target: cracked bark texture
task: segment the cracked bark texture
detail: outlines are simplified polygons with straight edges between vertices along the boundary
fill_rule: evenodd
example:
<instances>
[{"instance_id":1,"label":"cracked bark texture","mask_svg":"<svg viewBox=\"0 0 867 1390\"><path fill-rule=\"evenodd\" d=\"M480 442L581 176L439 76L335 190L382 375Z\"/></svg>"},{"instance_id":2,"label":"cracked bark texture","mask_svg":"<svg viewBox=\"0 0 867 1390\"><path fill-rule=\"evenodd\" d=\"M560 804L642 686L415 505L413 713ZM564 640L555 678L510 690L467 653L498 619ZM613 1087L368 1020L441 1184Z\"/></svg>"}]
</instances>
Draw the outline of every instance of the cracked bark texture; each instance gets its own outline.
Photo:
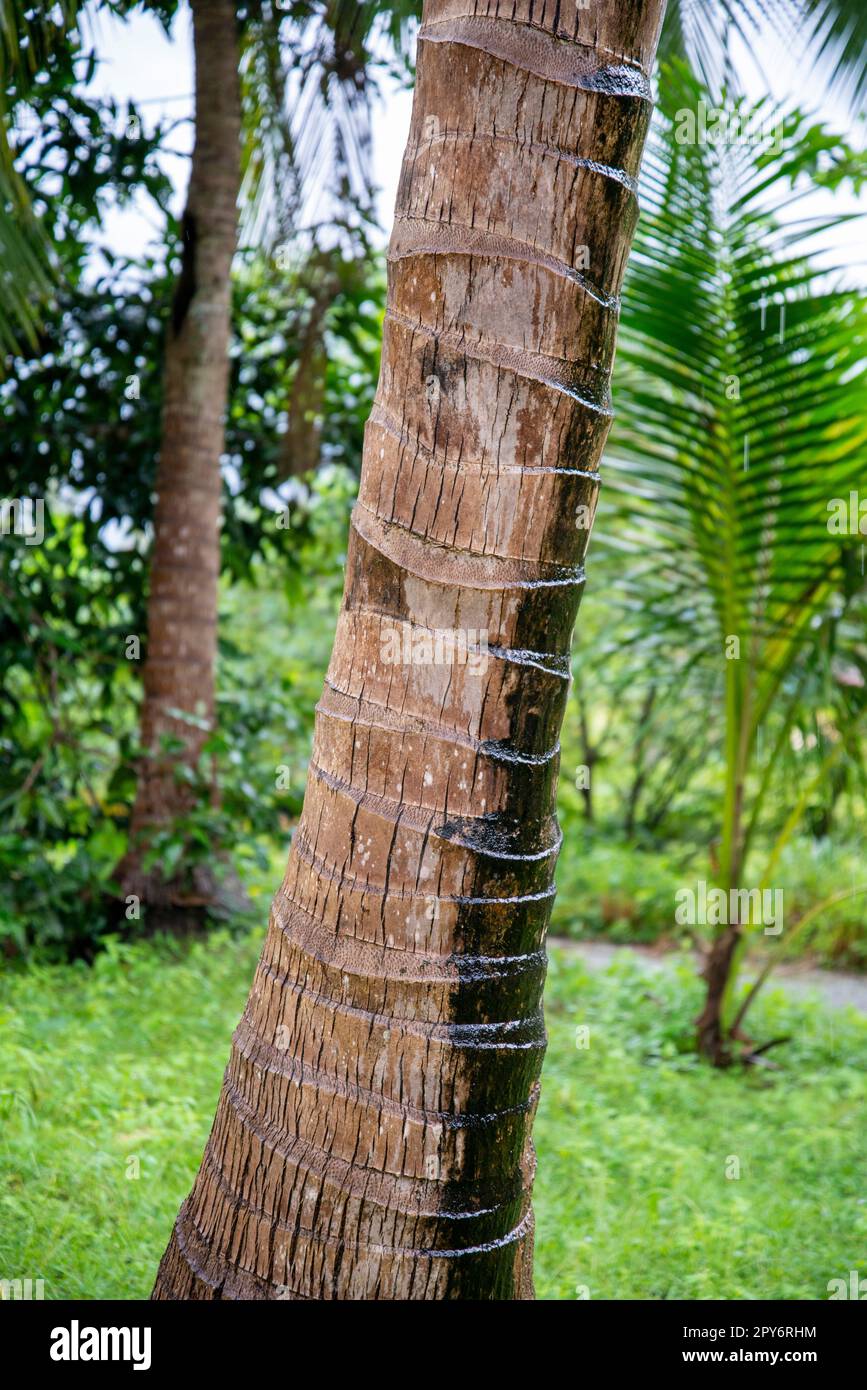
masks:
<instances>
[{"instance_id":1,"label":"cracked bark texture","mask_svg":"<svg viewBox=\"0 0 867 1390\"><path fill-rule=\"evenodd\" d=\"M208 869L198 869L192 883L164 877L158 867L146 871L141 861L150 836L188 808L189 788L175 776L179 761L195 768L208 733L174 716L173 709L210 720L214 713L221 473L229 363L231 265L237 240L237 199L240 177L240 107L237 33L234 0L192 0L196 72L196 134L187 204L183 220L182 267L175 290L164 365L164 397L148 607L148 631L140 741L154 755L141 762L131 823L130 850L115 874L123 895L136 894L149 908L149 924L172 926L187 911L210 903L217 883ZM181 755L159 756L163 735L183 741Z\"/></svg>"},{"instance_id":2,"label":"cracked bark texture","mask_svg":"<svg viewBox=\"0 0 867 1390\"><path fill-rule=\"evenodd\" d=\"M236 1034L204 1160L162 1260L153 1297L182 1299L516 1299L532 1297L532 1124L545 1039L541 1002L545 968L544 941L560 837L555 814L559 731L567 699L571 634L581 591L588 530L575 520L596 505L599 460L611 417L609 389L619 291L636 215L635 181L649 117L649 74L664 0L604 0L584 10L573 0L427 0L420 37L417 86L389 256L389 289L380 384L369 423L335 646L320 703L305 802L248 1002ZM471 629L488 635L488 663L400 664L383 661L384 639L396 626L413 634Z\"/></svg>"}]
</instances>

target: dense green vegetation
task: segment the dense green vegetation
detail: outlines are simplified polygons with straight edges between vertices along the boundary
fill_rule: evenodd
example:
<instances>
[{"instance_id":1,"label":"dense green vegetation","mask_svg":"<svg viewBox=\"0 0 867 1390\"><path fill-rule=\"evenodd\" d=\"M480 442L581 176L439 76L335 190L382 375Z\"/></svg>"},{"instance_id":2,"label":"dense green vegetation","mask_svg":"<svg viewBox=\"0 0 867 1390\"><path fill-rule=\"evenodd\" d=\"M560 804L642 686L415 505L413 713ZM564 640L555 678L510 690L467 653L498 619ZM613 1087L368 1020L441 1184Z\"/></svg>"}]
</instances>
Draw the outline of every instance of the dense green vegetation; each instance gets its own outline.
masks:
<instances>
[{"instance_id":1,"label":"dense green vegetation","mask_svg":"<svg viewBox=\"0 0 867 1390\"><path fill-rule=\"evenodd\" d=\"M595 648L596 633L611 625L612 603L592 576L575 644L575 684L563 732L560 813L565 835L551 930L560 934L676 944L687 939L673 916L678 888L713 875L706 826L718 809L723 760L713 749L713 730L699 728L700 704L664 705L650 724L651 757L636 740L642 695L617 690L622 657L609 656L611 685ZM229 843L240 874L246 878L268 860L278 863L303 795L315 706L329 654L342 576L340 559L355 480L338 466L323 471L291 530L269 529L274 555L293 554L278 584L262 563L253 566L250 580L225 584L221 598L219 724L211 743L217 757L223 800L219 813L204 802L193 826L180 826L159 845L163 854L180 854L188 830L196 830L191 852L208 856L215 840ZM7 867L7 889L0 903L0 930L11 950L51 957L91 950L101 926L98 899L123 846L135 735L135 671L105 657L106 643L123 644L124 623L102 624L92 664L81 655L72 671L65 663L73 633L58 621L56 642L33 635L38 657L46 662L42 691L57 689L62 736L52 743L50 718L34 695L23 702L20 721L7 724L6 835L0 835L0 859ZM830 825L826 789L818 785L797 833L781 854L779 874L785 886L787 919L793 924L815 905L864 883L857 826L863 803L856 785L836 798ZM814 954L822 963L861 970L867 961L867 898L846 895L830 903L790 944L793 955ZM591 697L593 821L575 774L587 762L581 695ZM106 707L90 698L102 669L110 671L110 704ZM51 543L23 555L35 567L51 564ZM16 795L42 757L43 765L24 795ZM7 690L22 680L20 666L7 672ZM786 803L781 778L776 815L785 818ZM629 824L635 781L645 773L640 793ZM695 748L696 758L683 760L681 739ZM816 754L808 749L799 756L813 768ZM59 604L65 591L57 581L52 593ZM758 938L757 949L777 946ZM11 741L21 728L20 748Z\"/></svg>"},{"instance_id":2,"label":"dense green vegetation","mask_svg":"<svg viewBox=\"0 0 867 1390\"><path fill-rule=\"evenodd\" d=\"M550 967L546 1009L550 1039L537 1126L537 1293L545 1299L573 1299L584 1285L592 1298L825 1298L829 1279L867 1268L863 1255L867 1213L863 1198L863 1109L867 1099L867 1023L768 994L755 1019L762 1030L792 1034L779 1071L720 1075L708 1070L691 1051L690 1020L700 999L691 967L649 980L626 961L593 978L558 950ZM258 932L193 944L112 944L91 966L45 966L6 978L0 989L0 1163L6 1176L0 1204L0 1267L46 1281L46 1298L145 1298L177 1208L199 1163L227 1055L229 1031L242 1006L261 939ZM588 1046L576 1047L577 1028L589 1028ZM264 885L256 900L263 916L270 891ZM725 1176L733 1158L740 1162L740 1178Z\"/></svg>"}]
</instances>

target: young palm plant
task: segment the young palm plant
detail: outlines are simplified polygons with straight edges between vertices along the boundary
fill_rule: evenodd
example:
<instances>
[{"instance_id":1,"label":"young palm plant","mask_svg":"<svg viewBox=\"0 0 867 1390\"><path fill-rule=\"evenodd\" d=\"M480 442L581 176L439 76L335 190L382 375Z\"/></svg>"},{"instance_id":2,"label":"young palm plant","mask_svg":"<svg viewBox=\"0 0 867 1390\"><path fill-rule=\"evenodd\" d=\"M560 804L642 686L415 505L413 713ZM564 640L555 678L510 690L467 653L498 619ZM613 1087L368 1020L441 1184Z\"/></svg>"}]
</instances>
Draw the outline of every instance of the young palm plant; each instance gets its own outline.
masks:
<instances>
[{"instance_id":1,"label":"young palm plant","mask_svg":"<svg viewBox=\"0 0 867 1390\"><path fill-rule=\"evenodd\" d=\"M682 66L663 71L664 115L644 168L645 203L624 301L620 348L619 416L609 458L609 486L628 496L628 516L616 543L631 554L614 581L628 609L627 640L655 670L664 665L675 689L699 678L720 740L725 770L718 841L710 849L727 910L719 911L705 965L708 997L697 1023L699 1050L717 1064L730 1062L737 1044L754 1057L733 997L738 961L750 927L778 935L778 925L762 919L759 896L741 891L780 753L804 704L808 674L828 627L864 585L863 564L852 564L861 539L834 526L834 499L847 499L866 478L865 315L862 298L835 285L808 252L819 226L814 220L782 221L782 210L807 188L863 173L863 164L840 142L796 112L779 132L777 111L761 111L772 137L759 143L678 143L690 129L684 117L707 94ZM786 838L809 798L808 786L792 791ZM768 889L778 854L773 849L754 886Z\"/></svg>"}]
</instances>

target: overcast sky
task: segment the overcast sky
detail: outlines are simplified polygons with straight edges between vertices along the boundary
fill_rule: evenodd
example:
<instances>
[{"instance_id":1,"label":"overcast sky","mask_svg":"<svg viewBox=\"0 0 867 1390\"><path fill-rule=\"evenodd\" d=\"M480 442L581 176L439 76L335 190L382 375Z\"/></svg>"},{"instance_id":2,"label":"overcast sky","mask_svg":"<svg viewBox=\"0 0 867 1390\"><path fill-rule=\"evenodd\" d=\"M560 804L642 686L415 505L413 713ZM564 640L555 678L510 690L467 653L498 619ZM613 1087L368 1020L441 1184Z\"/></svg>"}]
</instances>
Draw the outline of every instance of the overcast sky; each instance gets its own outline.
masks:
<instances>
[{"instance_id":1,"label":"overcast sky","mask_svg":"<svg viewBox=\"0 0 867 1390\"><path fill-rule=\"evenodd\" d=\"M191 19L185 5L176 19L170 38L151 14L135 14L125 22L90 8L85 19L101 60L90 89L140 106L147 127L161 118L184 121L172 134L171 149L188 155L192 145L193 69ZM769 37L760 36L752 61L742 51L737 55L750 98L757 99L770 89L773 96L818 111L828 123L847 134L860 148L864 142L864 122L855 123L840 103L828 103L814 78L805 83L805 70L796 53L787 53ZM374 175L379 188L378 209L384 240L391 224L401 158L409 125L411 94L388 81L374 112ZM160 219L149 199L143 197L133 210L109 212L100 239L113 250L134 256L150 242L163 240ZM823 258L830 265L849 265L852 282L863 283L867 280L867 238L863 224L836 229L825 237ZM847 190L837 197L818 192L804 207L813 215L824 216L859 210L859 201ZM189 158L165 156L164 166L174 182L177 212L181 210L189 169Z\"/></svg>"}]
</instances>

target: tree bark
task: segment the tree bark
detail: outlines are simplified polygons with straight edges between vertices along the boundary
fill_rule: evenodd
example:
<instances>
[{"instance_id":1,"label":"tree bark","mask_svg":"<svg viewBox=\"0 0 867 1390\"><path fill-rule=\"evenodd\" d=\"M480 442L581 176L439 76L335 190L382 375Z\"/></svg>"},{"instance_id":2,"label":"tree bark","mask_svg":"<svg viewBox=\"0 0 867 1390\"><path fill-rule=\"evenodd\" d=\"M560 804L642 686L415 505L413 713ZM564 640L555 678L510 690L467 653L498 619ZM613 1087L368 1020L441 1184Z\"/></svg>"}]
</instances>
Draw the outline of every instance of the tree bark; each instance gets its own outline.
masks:
<instances>
[{"instance_id":1,"label":"tree bark","mask_svg":"<svg viewBox=\"0 0 867 1390\"><path fill-rule=\"evenodd\" d=\"M306 322L299 341L295 376L289 393L287 427L280 444L277 485L315 470L321 462L322 434L321 422L325 406L327 360L326 326L328 310L340 289L340 283L329 254L320 255L308 266L309 278L308 290L310 299Z\"/></svg>"},{"instance_id":2,"label":"tree bark","mask_svg":"<svg viewBox=\"0 0 867 1390\"><path fill-rule=\"evenodd\" d=\"M143 854L156 829L167 826L190 806L190 788L177 775L179 767L196 768L208 732L174 716L176 710L210 721L214 713L222 453L229 364L231 266L237 239L237 201L240 178L240 105L235 7L232 0L192 0L196 74L196 134L187 204L183 219L183 261L173 301L164 368L164 398L148 608L148 631L140 741L150 755L142 760L131 822L130 849L116 875L124 896L134 893L164 925L173 925L194 907L208 906L217 888L211 871L201 868L182 880L142 866ZM181 755L161 756L160 743L167 734L184 743Z\"/></svg>"},{"instance_id":3,"label":"tree bark","mask_svg":"<svg viewBox=\"0 0 867 1390\"><path fill-rule=\"evenodd\" d=\"M650 111L648 81L664 0L606 0L584 11L574 0L427 0L420 37L417 85L389 255L389 287L381 377L366 442L336 640L317 719L305 804L246 1009L237 1030L210 1140L158 1272L155 1299L511 1299L532 1297L532 1125L545 1040L541 1005L545 935L560 837L555 815L558 737L568 690L571 634L582 586L587 530L575 524L578 507L595 507L599 458L610 422L609 381L621 280L636 215L635 181ZM422 656L436 631L463 634L471 659L427 663Z\"/></svg>"},{"instance_id":4,"label":"tree bark","mask_svg":"<svg viewBox=\"0 0 867 1390\"><path fill-rule=\"evenodd\" d=\"M709 947L702 974L707 984L705 1003L695 1025L699 1053L718 1067L726 1067L731 1061L730 1039L726 1034L723 1016L723 1006L741 935L741 928L737 923L726 926L715 938Z\"/></svg>"}]
</instances>

